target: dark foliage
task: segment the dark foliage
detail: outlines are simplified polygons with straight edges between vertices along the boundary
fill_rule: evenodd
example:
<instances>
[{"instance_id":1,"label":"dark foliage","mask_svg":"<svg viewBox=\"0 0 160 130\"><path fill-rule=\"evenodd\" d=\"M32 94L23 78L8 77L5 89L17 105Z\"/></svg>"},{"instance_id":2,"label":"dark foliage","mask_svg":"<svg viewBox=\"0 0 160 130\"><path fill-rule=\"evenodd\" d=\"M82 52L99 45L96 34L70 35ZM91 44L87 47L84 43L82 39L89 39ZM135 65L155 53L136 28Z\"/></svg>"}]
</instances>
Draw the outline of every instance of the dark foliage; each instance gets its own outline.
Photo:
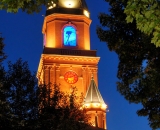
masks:
<instances>
[{"instance_id":1,"label":"dark foliage","mask_svg":"<svg viewBox=\"0 0 160 130\"><path fill-rule=\"evenodd\" d=\"M6 57L5 53L4 52L4 45L3 40L4 40L0 35L0 129L10 129L11 123L10 125L11 119L10 121L11 112L9 107L9 103L7 102L6 97L8 89L4 87L5 75L5 71L3 65L2 67L2 62Z\"/></svg>"},{"instance_id":2,"label":"dark foliage","mask_svg":"<svg viewBox=\"0 0 160 130\"><path fill-rule=\"evenodd\" d=\"M8 69L6 72L1 66L0 69L0 125L0 129L5 130L3 129L22 130L43 130L41 129L50 130L86 130L89 128L88 117L85 112L85 111L80 109L82 104L83 98L76 96L76 91L75 87L71 93L65 93L59 90L59 86L55 85L43 85L37 86L37 80L34 73L33 75L29 69L28 64L29 63L21 61L23 60L21 58L14 63L8 62Z\"/></svg>"},{"instance_id":3,"label":"dark foliage","mask_svg":"<svg viewBox=\"0 0 160 130\"><path fill-rule=\"evenodd\" d=\"M8 12L17 13L20 8L23 12L31 13L38 12L40 12L43 6L47 7L54 4L53 3L53 2L57 2L59 0L21 0L17 2L16 0L2 0L4 1L0 1L0 9L8 10L6 11Z\"/></svg>"},{"instance_id":4,"label":"dark foliage","mask_svg":"<svg viewBox=\"0 0 160 130\"><path fill-rule=\"evenodd\" d=\"M28 64L27 62L23 62L22 59L20 59L15 62L14 64L10 62L8 64L8 70L6 71L5 80L5 85L4 83L5 88L8 88L7 95L7 100L10 106L10 109L12 113L11 119L14 120L14 124L12 124L13 129L21 129L25 126L26 127L30 121L35 120L37 119L38 113L38 104L37 91L38 87L37 84L37 80L34 73L33 75L29 69Z\"/></svg>"},{"instance_id":5,"label":"dark foliage","mask_svg":"<svg viewBox=\"0 0 160 130\"><path fill-rule=\"evenodd\" d=\"M119 62L117 76L119 80L117 83L117 89L129 102L134 103L142 103L142 108L136 112L140 116L147 116L149 121L150 126L154 129L160 128L160 70L160 48L156 48L155 46L150 43L151 37L147 36L136 29L136 24L134 20L133 23L126 24L126 16L124 13L124 9L126 6L128 0L106 0L104 1L109 2L110 6L109 10L110 14L101 13L99 16L99 19L102 26L97 28L97 33L100 40L106 42L110 50L116 52L119 58Z\"/></svg>"},{"instance_id":6,"label":"dark foliage","mask_svg":"<svg viewBox=\"0 0 160 130\"><path fill-rule=\"evenodd\" d=\"M3 42L4 40L5 39L1 37L1 34L0 37L0 65L5 58L6 60L6 54L4 52L4 46L5 46Z\"/></svg>"},{"instance_id":7,"label":"dark foliage","mask_svg":"<svg viewBox=\"0 0 160 130\"><path fill-rule=\"evenodd\" d=\"M11 120L10 119L11 113L10 109L9 104L6 99L7 91L8 91L7 88L4 87L4 83L5 77L4 78L5 73L4 69L0 64L0 129L6 129L4 128L8 129L7 128L9 129L11 124L10 125Z\"/></svg>"},{"instance_id":8,"label":"dark foliage","mask_svg":"<svg viewBox=\"0 0 160 130\"><path fill-rule=\"evenodd\" d=\"M76 96L76 91L74 87L73 90L70 94L68 93L61 92L58 85L54 84L55 85L44 85L40 86L40 108L39 106L40 112L39 119L40 129L53 130L87 130L89 125L88 121L88 117L85 112L85 111L80 109L82 104L82 98ZM51 92L51 90L50 87L53 88ZM53 93L52 94L52 95L49 94Z\"/></svg>"}]
</instances>

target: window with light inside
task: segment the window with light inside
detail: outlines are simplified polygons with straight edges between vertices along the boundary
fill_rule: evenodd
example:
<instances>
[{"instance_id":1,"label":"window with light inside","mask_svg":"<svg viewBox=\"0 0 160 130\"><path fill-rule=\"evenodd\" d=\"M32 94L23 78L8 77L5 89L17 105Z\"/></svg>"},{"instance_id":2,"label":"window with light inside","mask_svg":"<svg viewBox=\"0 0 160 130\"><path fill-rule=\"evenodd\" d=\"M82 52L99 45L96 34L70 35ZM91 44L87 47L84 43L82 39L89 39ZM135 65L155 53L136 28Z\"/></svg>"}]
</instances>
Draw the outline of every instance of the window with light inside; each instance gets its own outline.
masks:
<instances>
[{"instance_id":1,"label":"window with light inside","mask_svg":"<svg viewBox=\"0 0 160 130\"><path fill-rule=\"evenodd\" d=\"M64 29L63 36L64 34L64 44L63 42L64 46L73 46L73 47L77 45L76 40L76 29L72 26L66 26Z\"/></svg>"}]
</instances>

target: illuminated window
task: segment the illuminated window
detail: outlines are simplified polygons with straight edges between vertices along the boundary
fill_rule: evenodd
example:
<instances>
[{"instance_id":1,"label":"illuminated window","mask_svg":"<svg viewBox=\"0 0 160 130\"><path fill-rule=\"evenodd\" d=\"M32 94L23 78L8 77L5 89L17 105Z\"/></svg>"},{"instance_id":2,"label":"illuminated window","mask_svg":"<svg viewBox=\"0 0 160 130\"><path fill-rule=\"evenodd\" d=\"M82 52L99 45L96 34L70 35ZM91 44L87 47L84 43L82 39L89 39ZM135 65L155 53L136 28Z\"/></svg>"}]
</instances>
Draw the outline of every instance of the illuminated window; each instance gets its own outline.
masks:
<instances>
[{"instance_id":1,"label":"illuminated window","mask_svg":"<svg viewBox=\"0 0 160 130\"><path fill-rule=\"evenodd\" d=\"M64 43L63 41L64 46L76 46L77 45L76 41L77 37L76 36L76 31L74 27L72 26L66 26L64 29L63 36L64 34Z\"/></svg>"}]
</instances>

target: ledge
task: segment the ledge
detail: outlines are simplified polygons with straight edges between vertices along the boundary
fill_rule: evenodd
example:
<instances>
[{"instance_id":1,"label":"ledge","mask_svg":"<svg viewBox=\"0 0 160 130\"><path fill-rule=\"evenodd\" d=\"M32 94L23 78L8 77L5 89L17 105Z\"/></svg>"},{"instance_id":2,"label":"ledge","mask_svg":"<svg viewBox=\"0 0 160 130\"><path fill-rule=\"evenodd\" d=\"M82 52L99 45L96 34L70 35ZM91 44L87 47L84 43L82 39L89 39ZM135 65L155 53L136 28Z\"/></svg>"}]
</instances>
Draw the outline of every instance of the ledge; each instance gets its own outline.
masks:
<instances>
[{"instance_id":1,"label":"ledge","mask_svg":"<svg viewBox=\"0 0 160 130\"><path fill-rule=\"evenodd\" d=\"M43 54L50 54L65 55L80 56L85 56L96 57L96 52L98 51L94 50L83 50L69 49L64 49L50 48L45 47L43 51Z\"/></svg>"}]
</instances>

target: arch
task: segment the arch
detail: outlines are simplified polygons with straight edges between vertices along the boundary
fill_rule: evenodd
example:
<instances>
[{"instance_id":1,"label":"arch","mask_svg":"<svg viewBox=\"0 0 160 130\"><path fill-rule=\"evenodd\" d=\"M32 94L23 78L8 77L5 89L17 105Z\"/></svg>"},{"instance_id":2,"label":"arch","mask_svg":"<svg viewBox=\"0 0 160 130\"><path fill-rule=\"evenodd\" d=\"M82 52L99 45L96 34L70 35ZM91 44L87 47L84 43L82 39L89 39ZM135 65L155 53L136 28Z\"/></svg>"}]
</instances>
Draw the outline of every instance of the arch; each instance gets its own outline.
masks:
<instances>
[{"instance_id":1,"label":"arch","mask_svg":"<svg viewBox=\"0 0 160 130\"><path fill-rule=\"evenodd\" d=\"M77 45L77 34L76 29L73 25L69 24L68 24L64 26L63 31L63 46L67 46L76 47Z\"/></svg>"}]
</instances>

